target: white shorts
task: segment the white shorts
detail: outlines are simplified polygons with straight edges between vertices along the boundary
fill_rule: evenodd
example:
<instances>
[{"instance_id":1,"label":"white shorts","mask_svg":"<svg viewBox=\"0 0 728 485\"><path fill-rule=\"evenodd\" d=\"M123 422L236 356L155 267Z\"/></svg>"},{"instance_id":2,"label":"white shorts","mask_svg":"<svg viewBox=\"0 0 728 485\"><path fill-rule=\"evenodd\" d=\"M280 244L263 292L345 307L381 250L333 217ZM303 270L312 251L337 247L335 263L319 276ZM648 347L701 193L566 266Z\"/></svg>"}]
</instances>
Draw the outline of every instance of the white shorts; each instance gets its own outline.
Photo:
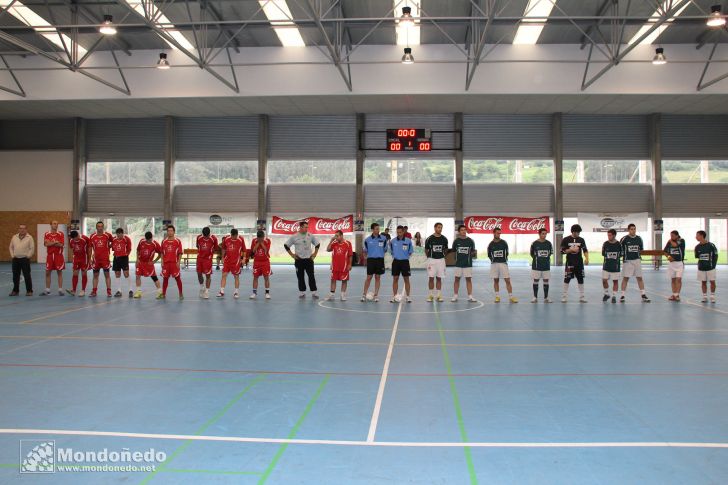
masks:
<instances>
[{"instance_id":1,"label":"white shorts","mask_svg":"<svg viewBox=\"0 0 728 485\"><path fill-rule=\"evenodd\" d=\"M490 271L490 275L492 279L501 278L510 278L509 269L507 263L491 263Z\"/></svg>"},{"instance_id":2,"label":"white shorts","mask_svg":"<svg viewBox=\"0 0 728 485\"><path fill-rule=\"evenodd\" d=\"M535 280L539 280L541 279L546 280L550 280L550 271L544 271L532 270L531 273L531 279Z\"/></svg>"},{"instance_id":3,"label":"white shorts","mask_svg":"<svg viewBox=\"0 0 728 485\"><path fill-rule=\"evenodd\" d=\"M602 273L602 280L607 280L618 281L620 278L620 273L618 272L610 272L603 270Z\"/></svg>"},{"instance_id":4,"label":"white shorts","mask_svg":"<svg viewBox=\"0 0 728 485\"><path fill-rule=\"evenodd\" d=\"M446 268L446 264L445 259L433 259L429 258L431 259L427 259L427 271L428 277L432 278L436 277L441 278L445 277Z\"/></svg>"},{"instance_id":5,"label":"white shorts","mask_svg":"<svg viewBox=\"0 0 728 485\"><path fill-rule=\"evenodd\" d=\"M714 268L713 270L705 271L698 270L697 273L697 280L701 282L710 281L715 281L716 279L716 271Z\"/></svg>"},{"instance_id":6,"label":"white shorts","mask_svg":"<svg viewBox=\"0 0 728 485\"><path fill-rule=\"evenodd\" d=\"M471 278L472 276L472 267L467 267L463 268L461 267L456 267L453 269L453 273L456 278L463 277L467 278Z\"/></svg>"},{"instance_id":7,"label":"white shorts","mask_svg":"<svg viewBox=\"0 0 728 485\"><path fill-rule=\"evenodd\" d=\"M672 261L668 263L668 277L671 279L678 278L682 278L684 270L684 263L681 261Z\"/></svg>"},{"instance_id":8,"label":"white shorts","mask_svg":"<svg viewBox=\"0 0 728 485\"><path fill-rule=\"evenodd\" d=\"M628 260L624 261L622 271L622 276L627 278L632 277L643 277L642 262L639 258L635 260Z\"/></svg>"}]
</instances>

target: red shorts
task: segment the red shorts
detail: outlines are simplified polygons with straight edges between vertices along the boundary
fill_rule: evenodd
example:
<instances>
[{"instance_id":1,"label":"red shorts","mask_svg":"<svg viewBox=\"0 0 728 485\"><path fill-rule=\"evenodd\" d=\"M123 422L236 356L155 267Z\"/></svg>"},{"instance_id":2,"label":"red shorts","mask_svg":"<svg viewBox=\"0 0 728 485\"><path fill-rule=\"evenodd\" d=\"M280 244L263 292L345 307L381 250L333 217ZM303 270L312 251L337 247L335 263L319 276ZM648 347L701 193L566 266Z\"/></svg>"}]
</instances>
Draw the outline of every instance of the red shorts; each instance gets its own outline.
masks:
<instances>
[{"instance_id":1,"label":"red shorts","mask_svg":"<svg viewBox=\"0 0 728 485\"><path fill-rule=\"evenodd\" d=\"M196 269L197 273L207 275L213 274L212 273L213 262L212 257L208 258L200 258L198 257L196 261Z\"/></svg>"},{"instance_id":2,"label":"red shorts","mask_svg":"<svg viewBox=\"0 0 728 485\"><path fill-rule=\"evenodd\" d=\"M88 271L89 267L88 261L87 259L79 260L74 259L73 261L72 268L74 271Z\"/></svg>"},{"instance_id":3,"label":"red shorts","mask_svg":"<svg viewBox=\"0 0 728 485\"><path fill-rule=\"evenodd\" d=\"M349 279L350 272L348 271L338 271L332 270L331 273L331 279L334 281L348 281Z\"/></svg>"},{"instance_id":4,"label":"red shorts","mask_svg":"<svg viewBox=\"0 0 728 485\"><path fill-rule=\"evenodd\" d=\"M143 262L137 261L135 271L136 276L147 277L156 276L156 272L154 263L150 262Z\"/></svg>"},{"instance_id":5,"label":"red shorts","mask_svg":"<svg viewBox=\"0 0 728 485\"><path fill-rule=\"evenodd\" d=\"M236 276L241 273L242 265L242 261L238 260L237 262L232 262L224 261L223 266L223 273L230 273Z\"/></svg>"},{"instance_id":6,"label":"red shorts","mask_svg":"<svg viewBox=\"0 0 728 485\"><path fill-rule=\"evenodd\" d=\"M259 262L254 261L253 268L253 277L267 276L271 276L271 267L269 261Z\"/></svg>"},{"instance_id":7,"label":"red shorts","mask_svg":"<svg viewBox=\"0 0 728 485\"><path fill-rule=\"evenodd\" d=\"M97 272L103 269L104 270L109 270L110 268L110 262L109 258L104 260L94 260L93 265L93 271Z\"/></svg>"},{"instance_id":8,"label":"red shorts","mask_svg":"<svg viewBox=\"0 0 728 485\"><path fill-rule=\"evenodd\" d=\"M62 270L66 269L65 268L65 259L63 254L54 253L56 254L48 254L46 264L46 271Z\"/></svg>"},{"instance_id":9,"label":"red shorts","mask_svg":"<svg viewBox=\"0 0 728 485\"><path fill-rule=\"evenodd\" d=\"M171 277L176 278L180 276L180 268L177 262L162 262L162 269L161 273L163 277L167 278Z\"/></svg>"}]
</instances>

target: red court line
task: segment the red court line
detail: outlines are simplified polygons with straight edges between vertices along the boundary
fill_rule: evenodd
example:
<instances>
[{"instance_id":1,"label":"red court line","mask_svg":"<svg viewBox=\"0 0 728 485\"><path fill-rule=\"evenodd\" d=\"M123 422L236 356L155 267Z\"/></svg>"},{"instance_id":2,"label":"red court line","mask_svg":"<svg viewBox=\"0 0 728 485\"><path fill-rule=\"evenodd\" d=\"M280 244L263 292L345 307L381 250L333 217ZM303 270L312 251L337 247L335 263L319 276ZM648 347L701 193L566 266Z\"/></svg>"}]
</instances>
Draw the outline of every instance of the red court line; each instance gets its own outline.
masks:
<instances>
[{"instance_id":1,"label":"red court line","mask_svg":"<svg viewBox=\"0 0 728 485\"><path fill-rule=\"evenodd\" d=\"M370 376L381 377L379 372L312 371L284 371L241 369L208 369L122 366L102 365L67 364L35 364L13 363L0 363L0 367L20 367L70 369L99 369L141 371L174 372L219 373L253 374L290 375L317 375L362 376ZM472 373L452 374L453 377L584 377L728 377L728 372L685 373L677 372L620 372L584 373L572 372L570 373ZM395 377L448 377L447 373L390 373L389 375Z\"/></svg>"}]
</instances>

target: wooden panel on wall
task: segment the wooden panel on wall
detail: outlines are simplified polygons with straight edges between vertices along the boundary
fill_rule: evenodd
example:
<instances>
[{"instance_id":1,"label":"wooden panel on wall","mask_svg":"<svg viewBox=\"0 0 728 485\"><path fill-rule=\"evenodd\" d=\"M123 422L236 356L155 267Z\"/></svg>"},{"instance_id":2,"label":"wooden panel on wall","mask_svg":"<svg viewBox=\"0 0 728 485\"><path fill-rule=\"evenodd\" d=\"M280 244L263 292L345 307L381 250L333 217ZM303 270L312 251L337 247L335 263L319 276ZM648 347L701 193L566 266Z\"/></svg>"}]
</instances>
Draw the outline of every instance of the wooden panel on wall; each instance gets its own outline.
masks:
<instances>
[{"instance_id":1,"label":"wooden panel on wall","mask_svg":"<svg viewBox=\"0 0 728 485\"><path fill-rule=\"evenodd\" d=\"M56 220L61 224L69 224L71 219L71 212L61 211L0 211L0 260L5 262L10 261L9 244L13 235L17 233L18 226L21 224L27 224L28 232L33 237L37 248L39 243L37 240L37 224L49 224L52 220ZM32 260L37 262L37 250Z\"/></svg>"}]
</instances>

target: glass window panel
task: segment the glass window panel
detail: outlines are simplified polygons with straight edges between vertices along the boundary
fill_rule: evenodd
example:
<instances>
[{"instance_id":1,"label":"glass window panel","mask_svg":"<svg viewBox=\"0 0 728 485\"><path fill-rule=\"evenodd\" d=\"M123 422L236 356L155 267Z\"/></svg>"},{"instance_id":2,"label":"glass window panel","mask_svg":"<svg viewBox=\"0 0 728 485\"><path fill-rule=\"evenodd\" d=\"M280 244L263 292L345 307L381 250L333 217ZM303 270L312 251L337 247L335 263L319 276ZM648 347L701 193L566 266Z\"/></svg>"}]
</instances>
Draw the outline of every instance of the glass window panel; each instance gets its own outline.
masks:
<instances>
[{"instance_id":1,"label":"glass window panel","mask_svg":"<svg viewBox=\"0 0 728 485\"><path fill-rule=\"evenodd\" d=\"M663 183L728 183L728 161L708 161L690 160L686 161L674 160L662 160Z\"/></svg>"},{"instance_id":2,"label":"glass window panel","mask_svg":"<svg viewBox=\"0 0 728 485\"><path fill-rule=\"evenodd\" d=\"M563 181L566 183L650 183L652 179L652 171L650 161L646 160L627 161L623 160L565 160L563 163Z\"/></svg>"},{"instance_id":3,"label":"glass window panel","mask_svg":"<svg viewBox=\"0 0 728 485\"><path fill-rule=\"evenodd\" d=\"M258 175L258 161L218 161L220 162L177 161L175 164L175 184L232 184L257 183Z\"/></svg>"},{"instance_id":4,"label":"glass window panel","mask_svg":"<svg viewBox=\"0 0 728 485\"><path fill-rule=\"evenodd\" d=\"M353 160L331 160L285 161L275 160L268 162L267 173L269 183L355 183L356 179L356 162Z\"/></svg>"},{"instance_id":5,"label":"glass window panel","mask_svg":"<svg viewBox=\"0 0 728 485\"><path fill-rule=\"evenodd\" d=\"M554 179L554 166L552 160L463 160L463 182L496 183L552 183Z\"/></svg>"},{"instance_id":6,"label":"glass window panel","mask_svg":"<svg viewBox=\"0 0 728 485\"><path fill-rule=\"evenodd\" d=\"M401 160L365 160L364 183L454 183L455 172L453 160Z\"/></svg>"},{"instance_id":7,"label":"glass window panel","mask_svg":"<svg viewBox=\"0 0 728 485\"><path fill-rule=\"evenodd\" d=\"M164 162L161 161L157 162L88 162L86 168L87 184L91 185L108 184L133 185L160 185L164 183Z\"/></svg>"}]
</instances>

